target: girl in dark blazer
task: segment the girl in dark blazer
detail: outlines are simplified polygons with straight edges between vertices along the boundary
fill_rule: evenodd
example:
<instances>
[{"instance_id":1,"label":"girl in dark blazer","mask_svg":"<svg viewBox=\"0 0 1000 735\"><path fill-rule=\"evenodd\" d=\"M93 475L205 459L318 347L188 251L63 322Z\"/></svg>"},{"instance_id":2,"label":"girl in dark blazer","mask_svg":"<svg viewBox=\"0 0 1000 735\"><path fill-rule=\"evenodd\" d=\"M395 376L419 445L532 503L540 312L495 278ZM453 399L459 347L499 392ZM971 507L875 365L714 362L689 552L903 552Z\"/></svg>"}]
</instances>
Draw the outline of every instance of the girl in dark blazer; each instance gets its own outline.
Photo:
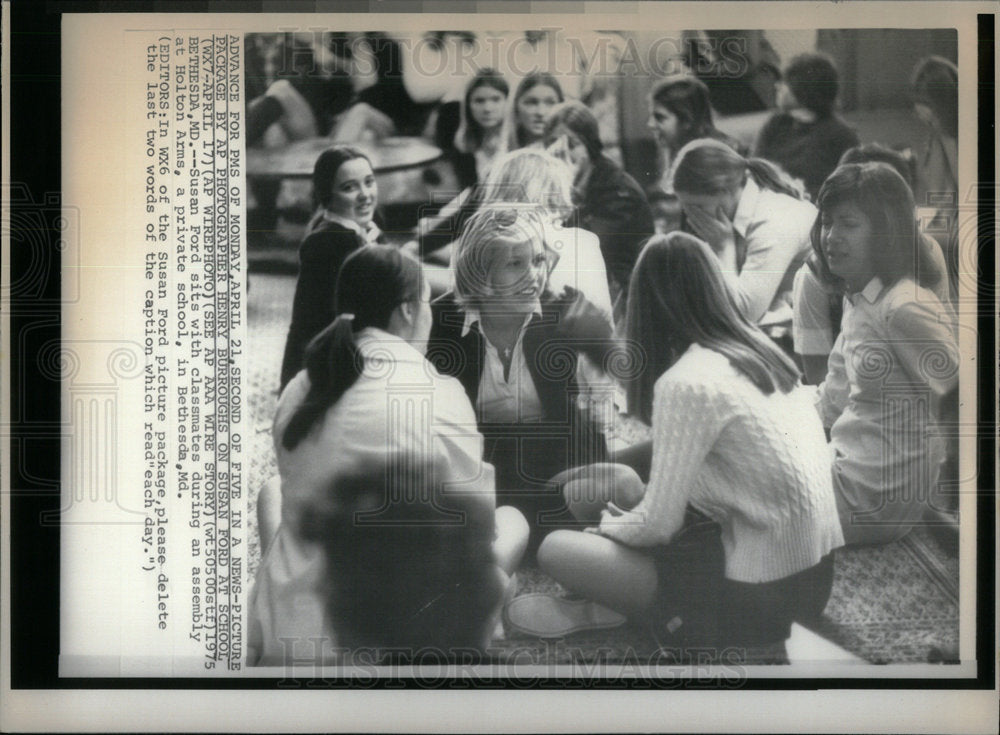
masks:
<instances>
[{"instance_id":1,"label":"girl in dark blazer","mask_svg":"<svg viewBox=\"0 0 1000 735\"><path fill-rule=\"evenodd\" d=\"M299 250L299 273L293 304L292 315L281 370L281 389L303 366L303 355L308 342L334 320L333 292L338 272L346 257L367 243L379 241L381 234L373 219L377 202L377 185L370 160L360 149L351 146L341 145L324 151L315 164L313 178L314 195L320 208L309 226L308 233Z\"/></svg>"},{"instance_id":2,"label":"girl in dark blazer","mask_svg":"<svg viewBox=\"0 0 1000 735\"><path fill-rule=\"evenodd\" d=\"M623 318L630 276L643 243L654 231L652 212L645 195L638 183L616 163L604 155L596 118L587 106L578 102L566 102L556 109L546 123L545 143L550 152L566 161L574 170L574 203L577 207L567 223L598 235L607 271L612 299L616 302L615 315Z\"/></svg>"},{"instance_id":3,"label":"girl in dark blazer","mask_svg":"<svg viewBox=\"0 0 1000 735\"><path fill-rule=\"evenodd\" d=\"M495 466L498 503L516 506L526 517L532 530L530 548L535 548L546 531L570 521L560 489L548 480L568 467L603 460L608 450L594 411L581 406L578 369L583 361L599 368L608 365L616 346L606 316L570 287L557 296L547 289L549 262L542 240L541 216L531 208L490 208L477 212L467 224L453 256L454 290L432 303L433 324L427 357L441 373L459 378L475 408L479 427L486 440L484 458Z\"/></svg>"}]
</instances>

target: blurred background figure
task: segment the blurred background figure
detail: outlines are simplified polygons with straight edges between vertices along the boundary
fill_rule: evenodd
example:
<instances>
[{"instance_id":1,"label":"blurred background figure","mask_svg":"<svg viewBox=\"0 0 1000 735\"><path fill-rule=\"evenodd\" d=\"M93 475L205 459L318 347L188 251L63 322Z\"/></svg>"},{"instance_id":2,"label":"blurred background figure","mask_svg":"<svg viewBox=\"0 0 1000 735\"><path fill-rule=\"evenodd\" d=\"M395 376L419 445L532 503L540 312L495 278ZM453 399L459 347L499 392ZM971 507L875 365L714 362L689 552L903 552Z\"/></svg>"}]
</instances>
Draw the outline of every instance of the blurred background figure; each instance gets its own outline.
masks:
<instances>
[{"instance_id":1,"label":"blurred background figure","mask_svg":"<svg viewBox=\"0 0 1000 735\"><path fill-rule=\"evenodd\" d=\"M783 78L777 82L777 111L765 124L757 139L754 154L778 165L792 176L802 180L810 197L814 198L826 177L835 169L843 152L859 143L857 133L835 112L839 88L839 76L833 61L827 55L811 53L797 56L791 60L784 70Z\"/></svg>"}]
</instances>

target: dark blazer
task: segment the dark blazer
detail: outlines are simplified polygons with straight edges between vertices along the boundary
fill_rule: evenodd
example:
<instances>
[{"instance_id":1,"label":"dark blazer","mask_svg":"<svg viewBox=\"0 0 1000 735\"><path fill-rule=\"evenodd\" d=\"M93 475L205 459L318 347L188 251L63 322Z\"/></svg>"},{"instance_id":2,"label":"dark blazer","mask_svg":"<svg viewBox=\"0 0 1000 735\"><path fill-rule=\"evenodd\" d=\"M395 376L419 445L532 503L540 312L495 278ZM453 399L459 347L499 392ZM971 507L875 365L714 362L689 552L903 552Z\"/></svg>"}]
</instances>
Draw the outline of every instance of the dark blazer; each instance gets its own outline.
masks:
<instances>
[{"instance_id":1,"label":"dark blazer","mask_svg":"<svg viewBox=\"0 0 1000 735\"><path fill-rule=\"evenodd\" d=\"M560 297L549 294L542 298L542 314L533 316L525 330L522 343L525 359L542 407L543 423L519 426L480 424L480 429L487 440L487 461L492 436L511 436L512 431L523 437L565 438L568 451L561 456L531 457L531 461L545 465L549 477L570 466L601 461L606 457L607 449L603 434L579 411L576 401L579 391L575 378L577 351L587 354L599 365L605 365L610 352L618 348L605 316L578 292L568 288ZM485 340L476 328L461 336L465 314L450 291L432 303L433 325L426 357L441 373L455 377L461 382L472 404L476 404L485 357ZM498 481L503 473L498 466Z\"/></svg>"},{"instance_id":2,"label":"dark blazer","mask_svg":"<svg viewBox=\"0 0 1000 735\"><path fill-rule=\"evenodd\" d=\"M293 303L291 320L281 370L281 390L303 367L304 352L309 342L335 318L334 299L336 281L340 268L347 256L364 245L362 238L355 232L340 225L321 218L301 244L299 251L299 273Z\"/></svg>"},{"instance_id":3,"label":"dark blazer","mask_svg":"<svg viewBox=\"0 0 1000 735\"><path fill-rule=\"evenodd\" d=\"M631 273L645 240L654 233L653 215L645 195L638 183L618 165L603 155L597 158L580 194L581 199L569 223L598 235L609 278L627 289Z\"/></svg>"}]
</instances>

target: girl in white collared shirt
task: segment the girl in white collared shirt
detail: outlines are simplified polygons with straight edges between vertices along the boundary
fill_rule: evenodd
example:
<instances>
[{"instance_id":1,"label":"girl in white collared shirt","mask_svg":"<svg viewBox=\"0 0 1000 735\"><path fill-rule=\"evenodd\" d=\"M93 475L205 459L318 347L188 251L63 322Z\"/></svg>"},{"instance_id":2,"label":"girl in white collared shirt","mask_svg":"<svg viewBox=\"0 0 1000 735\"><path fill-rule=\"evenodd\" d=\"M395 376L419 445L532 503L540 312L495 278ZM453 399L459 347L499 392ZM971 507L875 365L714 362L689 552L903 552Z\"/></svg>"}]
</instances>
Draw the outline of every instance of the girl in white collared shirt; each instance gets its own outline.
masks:
<instances>
[{"instance_id":1,"label":"girl in white collared shirt","mask_svg":"<svg viewBox=\"0 0 1000 735\"><path fill-rule=\"evenodd\" d=\"M697 139L687 144L678 152L672 175L673 188L681 204L686 219L694 233L709 244L719 257L724 272L734 284L739 306L748 319L763 326L791 322L791 291L795 273L810 254L810 230L816 217L816 208L805 199L802 188L771 163L759 158L746 159L724 143L711 139Z\"/></svg>"},{"instance_id":2,"label":"girl in white collared shirt","mask_svg":"<svg viewBox=\"0 0 1000 735\"><path fill-rule=\"evenodd\" d=\"M930 290L918 285L915 275L918 240L912 192L900 175L885 163L842 165L826 180L818 196L821 222L815 249L825 266L846 284L848 294L840 333L830 355L827 377L819 389L819 410L830 435L834 483L846 543L883 543L902 537L933 505L933 495L944 456L944 441L933 431L942 397L957 384L958 356L950 313Z\"/></svg>"}]
</instances>

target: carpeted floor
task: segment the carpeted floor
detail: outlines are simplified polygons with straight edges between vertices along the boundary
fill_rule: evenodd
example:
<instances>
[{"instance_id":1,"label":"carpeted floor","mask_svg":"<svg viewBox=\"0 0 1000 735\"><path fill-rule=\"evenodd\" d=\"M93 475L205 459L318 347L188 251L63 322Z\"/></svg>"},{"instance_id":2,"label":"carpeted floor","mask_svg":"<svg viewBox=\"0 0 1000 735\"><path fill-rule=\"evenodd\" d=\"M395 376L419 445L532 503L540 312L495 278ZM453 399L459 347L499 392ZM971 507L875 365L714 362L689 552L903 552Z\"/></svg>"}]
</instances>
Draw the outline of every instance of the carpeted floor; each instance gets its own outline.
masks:
<instances>
[{"instance_id":1,"label":"carpeted floor","mask_svg":"<svg viewBox=\"0 0 1000 735\"><path fill-rule=\"evenodd\" d=\"M871 663L922 663L958 648L958 563L926 528L917 528L902 541L879 548L841 549L836 554L834 587L831 600L815 632ZM248 304L250 337L247 395L253 428L248 450L250 454L251 524L248 565L251 580L256 573L261 553L256 531L255 500L262 483L276 472L271 436L271 421L277 397L278 376L295 282L292 276L252 272ZM581 662L642 663L658 660L659 644L647 631L628 625L614 630L576 634L552 643L507 632L493 642L501 654L516 662L555 664ZM543 591L564 594L558 584L532 567L518 572L518 593ZM787 662L783 645L743 652L739 663L767 664ZM640 438L641 428L624 420L616 429L625 440Z\"/></svg>"}]
</instances>

